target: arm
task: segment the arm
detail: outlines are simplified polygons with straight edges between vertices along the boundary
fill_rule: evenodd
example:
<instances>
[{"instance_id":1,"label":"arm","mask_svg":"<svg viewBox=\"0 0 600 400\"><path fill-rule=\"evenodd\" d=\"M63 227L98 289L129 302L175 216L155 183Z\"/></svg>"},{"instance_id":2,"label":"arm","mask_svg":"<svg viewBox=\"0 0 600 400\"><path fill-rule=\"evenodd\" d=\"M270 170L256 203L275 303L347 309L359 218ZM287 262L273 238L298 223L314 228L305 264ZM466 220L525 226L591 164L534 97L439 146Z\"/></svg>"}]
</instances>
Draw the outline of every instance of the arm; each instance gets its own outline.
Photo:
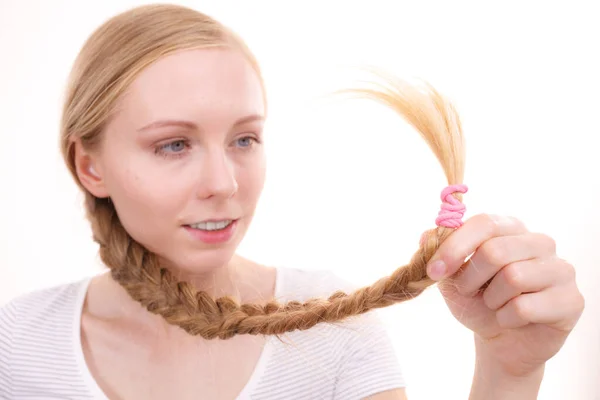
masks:
<instances>
[{"instance_id":1,"label":"arm","mask_svg":"<svg viewBox=\"0 0 600 400\"><path fill-rule=\"evenodd\" d=\"M497 360L485 352L485 349L477 339L476 342L476 365L473 378L470 395L468 400L534 400L538 398L538 394L544 373L544 366L541 367L526 375L520 376L511 375L502 370L499 366ZM408 400L404 389L396 389L375 394L362 400Z\"/></svg>"},{"instance_id":2,"label":"arm","mask_svg":"<svg viewBox=\"0 0 600 400\"><path fill-rule=\"evenodd\" d=\"M527 377L512 377L494 372L494 371L477 368L474 377L469 398L469 400L532 400L537 399L538 393L543 375L543 369L535 374ZM365 398L362 400L408 400L404 389L398 389L379 393Z\"/></svg>"},{"instance_id":3,"label":"arm","mask_svg":"<svg viewBox=\"0 0 600 400\"><path fill-rule=\"evenodd\" d=\"M534 400L538 398L538 393L544 373L543 367L533 373L526 376L515 377L502 372L493 366L493 363L488 361L484 354L478 354L469 400ZM362 400L408 400L404 389L398 389L379 393L365 398Z\"/></svg>"},{"instance_id":4,"label":"arm","mask_svg":"<svg viewBox=\"0 0 600 400\"><path fill-rule=\"evenodd\" d=\"M543 369L528 377L515 377L505 376L486 371L476 371L469 399L470 400L533 400L538 398L538 393L543 375Z\"/></svg>"},{"instance_id":5,"label":"arm","mask_svg":"<svg viewBox=\"0 0 600 400\"><path fill-rule=\"evenodd\" d=\"M481 348L478 341L476 341L476 365L469 400L533 400L538 398L538 394L544 373L544 364L526 375L519 376L511 375L501 369L498 365L498 361L485 353L484 349Z\"/></svg>"},{"instance_id":6,"label":"arm","mask_svg":"<svg viewBox=\"0 0 600 400\"><path fill-rule=\"evenodd\" d=\"M475 372L470 395L468 400L530 400L537 399L539 389L543 374L543 369L535 374L527 377L512 377L502 374L497 373L492 370L478 367ZM379 393L365 398L362 400L408 400L404 389L398 389Z\"/></svg>"}]
</instances>

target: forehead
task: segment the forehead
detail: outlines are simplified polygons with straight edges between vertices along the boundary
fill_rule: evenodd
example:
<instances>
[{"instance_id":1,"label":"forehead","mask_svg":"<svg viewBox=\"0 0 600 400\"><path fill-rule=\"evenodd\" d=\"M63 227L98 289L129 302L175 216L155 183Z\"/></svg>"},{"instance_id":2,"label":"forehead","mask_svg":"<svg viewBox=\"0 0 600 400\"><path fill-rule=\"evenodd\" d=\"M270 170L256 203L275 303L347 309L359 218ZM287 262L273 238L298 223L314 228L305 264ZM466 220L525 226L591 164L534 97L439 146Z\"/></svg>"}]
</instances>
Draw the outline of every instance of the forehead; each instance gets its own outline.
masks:
<instances>
[{"instance_id":1,"label":"forehead","mask_svg":"<svg viewBox=\"0 0 600 400\"><path fill-rule=\"evenodd\" d=\"M238 118L242 114L264 114L264 101L261 83L256 71L240 51L216 48L212 49L186 50L175 53L158 60L140 73L129 87L121 103L120 111L124 111L134 120L158 117L186 117L192 119L197 116L226 117Z\"/></svg>"}]
</instances>

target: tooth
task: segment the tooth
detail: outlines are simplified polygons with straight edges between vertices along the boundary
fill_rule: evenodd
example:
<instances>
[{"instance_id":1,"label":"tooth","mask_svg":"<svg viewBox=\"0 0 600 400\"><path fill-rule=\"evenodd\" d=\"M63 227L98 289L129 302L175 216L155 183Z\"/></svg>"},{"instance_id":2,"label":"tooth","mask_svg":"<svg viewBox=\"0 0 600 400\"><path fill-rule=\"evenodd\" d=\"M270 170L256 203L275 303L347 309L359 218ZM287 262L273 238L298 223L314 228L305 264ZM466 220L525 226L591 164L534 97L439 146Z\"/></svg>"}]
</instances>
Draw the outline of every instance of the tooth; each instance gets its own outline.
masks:
<instances>
[{"instance_id":1,"label":"tooth","mask_svg":"<svg viewBox=\"0 0 600 400\"><path fill-rule=\"evenodd\" d=\"M218 230L223 229L229 225L232 221L230 220L223 220L225 221L211 222L203 222L189 225L194 229L207 230Z\"/></svg>"}]
</instances>

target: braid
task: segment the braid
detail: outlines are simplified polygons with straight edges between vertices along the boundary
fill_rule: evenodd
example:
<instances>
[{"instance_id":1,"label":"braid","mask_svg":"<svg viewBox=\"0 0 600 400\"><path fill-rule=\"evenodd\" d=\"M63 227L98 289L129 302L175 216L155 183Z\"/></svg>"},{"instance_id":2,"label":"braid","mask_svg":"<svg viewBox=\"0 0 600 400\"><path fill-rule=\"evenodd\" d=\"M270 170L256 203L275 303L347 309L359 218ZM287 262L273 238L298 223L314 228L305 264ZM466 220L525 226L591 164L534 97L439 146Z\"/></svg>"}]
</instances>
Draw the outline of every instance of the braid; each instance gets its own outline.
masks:
<instances>
[{"instance_id":1,"label":"braid","mask_svg":"<svg viewBox=\"0 0 600 400\"><path fill-rule=\"evenodd\" d=\"M151 312L161 316L169 323L180 327L190 334L209 339L217 338L226 339L241 334L262 335L276 335L296 330L304 330L324 322L334 322L414 298L435 282L427 277L426 266L440 245L460 224L442 226L439 222L445 218L445 214L438 217L438 227L423 233L420 246L408 264L397 269L389 276L380 279L373 284L359 289L349 294L339 291L324 299L311 299L303 303L295 301L282 304L272 300L265 305L249 304L239 304L230 297L212 298L205 292L197 292L189 283L177 280L169 270L159 265L158 257L131 238L121 223L110 200L95 198L87 193L87 208L96 240L100 245L100 255L104 263L110 267L113 279L123 287L131 297ZM454 108L429 86L424 91L388 76L386 80L388 84L377 89L359 89L351 92L378 100L388 105L415 127L426 141L440 162L450 185L460 184L463 178L464 160L461 127ZM461 193L454 192L443 195L450 204L450 213L463 215L457 204L463 199Z\"/></svg>"}]
</instances>

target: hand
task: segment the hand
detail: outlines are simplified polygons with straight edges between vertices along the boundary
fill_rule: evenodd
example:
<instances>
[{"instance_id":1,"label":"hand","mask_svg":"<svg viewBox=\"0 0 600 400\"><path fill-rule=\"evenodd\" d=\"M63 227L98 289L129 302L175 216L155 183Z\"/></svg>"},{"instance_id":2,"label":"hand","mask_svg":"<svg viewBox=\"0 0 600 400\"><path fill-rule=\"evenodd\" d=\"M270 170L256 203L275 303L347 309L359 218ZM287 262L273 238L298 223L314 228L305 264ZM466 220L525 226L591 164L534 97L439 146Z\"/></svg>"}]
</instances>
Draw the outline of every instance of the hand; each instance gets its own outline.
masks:
<instances>
[{"instance_id":1,"label":"hand","mask_svg":"<svg viewBox=\"0 0 600 400\"><path fill-rule=\"evenodd\" d=\"M546 235L529 232L518 219L481 214L469 219L448 238L442 244L428 265L428 275L435 280L441 280L438 286L452 314L464 325L475 333L478 352L485 352L486 359L505 374L517 377L532 374L544 366L546 361L558 352L581 316L584 306L584 300L576 285L574 268L555 254L555 241Z\"/></svg>"}]
</instances>

